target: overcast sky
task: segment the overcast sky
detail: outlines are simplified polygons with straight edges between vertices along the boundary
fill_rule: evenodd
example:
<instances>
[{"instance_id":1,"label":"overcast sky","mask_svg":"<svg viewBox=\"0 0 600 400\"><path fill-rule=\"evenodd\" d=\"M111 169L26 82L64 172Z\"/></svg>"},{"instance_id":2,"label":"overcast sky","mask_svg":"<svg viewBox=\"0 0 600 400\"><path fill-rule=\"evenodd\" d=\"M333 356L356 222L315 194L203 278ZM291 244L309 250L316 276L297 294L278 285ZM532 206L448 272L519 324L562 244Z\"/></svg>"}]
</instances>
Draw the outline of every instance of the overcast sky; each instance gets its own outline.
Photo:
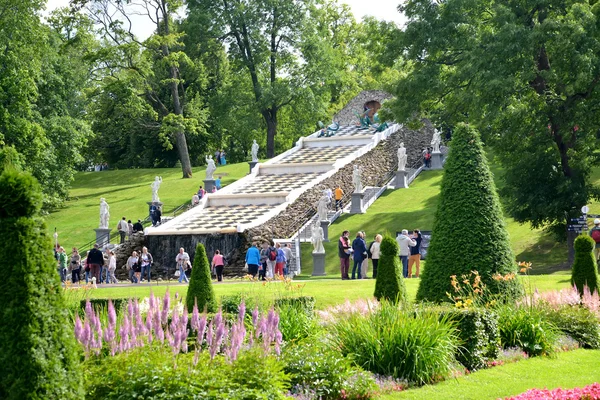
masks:
<instances>
[{"instance_id":1,"label":"overcast sky","mask_svg":"<svg viewBox=\"0 0 600 400\"><path fill-rule=\"evenodd\" d=\"M364 16L370 15L382 20L394 21L401 25L404 23L404 17L397 11L397 7L401 0L373 0L369 1L363 0L342 0L339 2L349 4L357 20L360 20ZM143 19L134 20L134 31L141 39L148 37L152 32L153 27ZM59 7L68 6L69 0L48 0L47 5L47 11L51 11Z\"/></svg>"}]
</instances>

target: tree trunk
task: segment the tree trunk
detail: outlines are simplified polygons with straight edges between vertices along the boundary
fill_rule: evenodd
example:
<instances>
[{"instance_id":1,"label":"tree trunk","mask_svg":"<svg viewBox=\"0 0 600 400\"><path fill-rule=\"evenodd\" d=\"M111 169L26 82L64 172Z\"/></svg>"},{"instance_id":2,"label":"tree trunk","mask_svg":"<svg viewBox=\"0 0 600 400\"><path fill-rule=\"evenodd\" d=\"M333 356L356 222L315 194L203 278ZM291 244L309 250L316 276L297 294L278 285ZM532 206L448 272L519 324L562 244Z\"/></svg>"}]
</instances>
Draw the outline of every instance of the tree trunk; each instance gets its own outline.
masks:
<instances>
[{"instance_id":1,"label":"tree trunk","mask_svg":"<svg viewBox=\"0 0 600 400\"><path fill-rule=\"evenodd\" d=\"M277 108L274 107L266 110L263 110L262 114L265 120L267 127L267 149L266 154L267 158L271 158L275 156L275 136L277 132Z\"/></svg>"}]
</instances>

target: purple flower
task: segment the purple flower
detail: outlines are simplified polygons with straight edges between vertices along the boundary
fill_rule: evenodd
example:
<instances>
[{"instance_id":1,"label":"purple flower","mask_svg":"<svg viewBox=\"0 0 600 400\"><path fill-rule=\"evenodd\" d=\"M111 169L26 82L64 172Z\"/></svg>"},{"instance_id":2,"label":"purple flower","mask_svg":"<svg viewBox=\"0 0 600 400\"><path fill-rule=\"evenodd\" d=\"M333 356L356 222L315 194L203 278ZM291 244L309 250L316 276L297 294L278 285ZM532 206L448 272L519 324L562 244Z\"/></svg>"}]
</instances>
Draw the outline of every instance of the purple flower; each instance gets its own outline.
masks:
<instances>
[{"instance_id":1,"label":"purple flower","mask_svg":"<svg viewBox=\"0 0 600 400\"><path fill-rule=\"evenodd\" d=\"M195 299L192 316L191 321L191 327L193 331L198 331L199 329L199 314L197 304L197 299Z\"/></svg>"},{"instance_id":2,"label":"purple flower","mask_svg":"<svg viewBox=\"0 0 600 400\"><path fill-rule=\"evenodd\" d=\"M168 318L168 314L170 307L170 295L168 289L167 290L163 298L163 305L161 318L164 324L165 323L166 323Z\"/></svg>"},{"instance_id":3,"label":"purple flower","mask_svg":"<svg viewBox=\"0 0 600 400\"><path fill-rule=\"evenodd\" d=\"M257 324L259 316L259 313L258 306L256 306L253 311L252 314L252 322L255 329L257 328Z\"/></svg>"},{"instance_id":4,"label":"purple flower","mask_svg":"<svg viewBox=\"0 0 600 400\"><path fill-rule=\"evenodd\" d=\"M242 322L244 319L246 311L245 300L244 302L243 298L239 306L238 321Z\"/></svg>"},{"instance_id":5,"label":"purple flower","mask_svg":"<svg viewBox=\"0 0 600 400\"><path fill-rule=\"evenodd\" d=\"M83 332L83 327L80 319L78 314L76 314L74 331L75 337L82 345L83 343L83 338L82 334Z\"/></svg>"},{"instance_id":6,"label":"purple flower","mask_svg":"<svg viewBox=\"0 0 600 400\"><path fill-rule=\"evenodd\" d=\"M114 306L111 300L109 298L108 305L108 324L114 328L116 325L116 314Z\"/></svg>"}]
</instances>

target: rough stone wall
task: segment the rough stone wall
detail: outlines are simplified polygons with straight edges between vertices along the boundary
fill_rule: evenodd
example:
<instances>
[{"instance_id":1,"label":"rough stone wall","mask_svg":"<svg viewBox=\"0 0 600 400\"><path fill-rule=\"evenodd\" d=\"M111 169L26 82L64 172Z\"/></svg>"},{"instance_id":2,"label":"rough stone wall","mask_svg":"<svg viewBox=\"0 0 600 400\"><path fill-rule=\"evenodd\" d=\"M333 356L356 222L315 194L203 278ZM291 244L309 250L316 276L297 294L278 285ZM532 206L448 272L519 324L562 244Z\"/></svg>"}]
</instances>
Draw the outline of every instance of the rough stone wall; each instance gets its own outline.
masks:
<instances>
[{"instance_id":1,"label":"rough stone wall","mask_svg":"<svg viewBox=\"0 0 600 400\"><path fill-rule=\"evenodd\" d=\"M381 103L385 100L392 98L393 96L385 91L375 90L370 90L368 91L363 91L355 97L339 112L334 116L334 120L342 125L351 125L357 123L359 119L355 116L355 112L361 113L363 110L363 105L368 101L375 100Z\"/></svg>"},{"instance_id":2,"label":"rough stone wall","mask_svg":"<svg viewBox=\"0 0 600 400\"><path fill-rule=\"evenodd\" d=\"M145 237L143 232L137 232L132 234L130 238L114 250L117 261L117 270L115 271L115 275L119 280L123 280L128 278L128 271L121 268L126 264L127 260L134 250L141 254L142 247L145 245Z\"/></svg>"}]
</instances>

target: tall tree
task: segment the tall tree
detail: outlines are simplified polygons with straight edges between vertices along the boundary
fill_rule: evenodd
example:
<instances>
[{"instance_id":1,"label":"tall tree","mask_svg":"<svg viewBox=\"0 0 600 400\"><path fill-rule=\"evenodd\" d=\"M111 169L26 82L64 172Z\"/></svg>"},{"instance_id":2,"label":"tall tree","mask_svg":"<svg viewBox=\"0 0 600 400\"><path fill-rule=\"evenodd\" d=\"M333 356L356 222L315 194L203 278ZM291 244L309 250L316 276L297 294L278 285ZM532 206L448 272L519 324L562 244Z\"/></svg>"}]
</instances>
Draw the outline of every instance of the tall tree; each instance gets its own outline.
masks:
<instances>
[{"instance_id":1,"label":"tall tree","mask_svg":"<svg viewBox=\"0 0 600 400\"><path fill-rule=\"evenodd\" d=\"M143 83L141 94L157 113L159 117L161 135L173 139L181 164L184 178L192 178L192 172L186 133L193 135L204 133L204 122L205 116L202 111L202 103L197 95L186 91L186 83L182 76L181 70L185 68L193 69L197 67L183 51L182 34L177 31L176 14L183 4L181 0L143 0L139 2L125 2L118 0L81 0L73 2L86 8L90 16L101 29L106 46L97 56L103 67L102 74L118 78L121 72L136 73ZM155 34L143 42L137 39L133 32L133 15L146 17L155 29Z\"/></svg>"},{"instance_id":2,"label":"tall tree","mask_svg":"<svg viewBox=\"0 0 600 400\"><path fill-rule=\"evenodd\" d=\"M403 37L402 51L410 61L409 70L399 81L396 87L397 100L391 109L399 120L405 121L424 114L442 114L453 122L466 121L479 127L487 142L495 145L505 169L506 184L503 192L508 198L507 209L519 222L529 222L534 226L557 222L565 223L567 219L579 213L579 209L592 197L598 197L598 190L589 179L591 166L597 164L597 158L590 155L597 145L596 135L600 127L600 93L597 86L600 81L600 4L593 0L537 0L509 1L487 0L480 1L452 0L433 2L426 0L409 0L402 7L408 21Z\"/></svg>"}]
</instances>

